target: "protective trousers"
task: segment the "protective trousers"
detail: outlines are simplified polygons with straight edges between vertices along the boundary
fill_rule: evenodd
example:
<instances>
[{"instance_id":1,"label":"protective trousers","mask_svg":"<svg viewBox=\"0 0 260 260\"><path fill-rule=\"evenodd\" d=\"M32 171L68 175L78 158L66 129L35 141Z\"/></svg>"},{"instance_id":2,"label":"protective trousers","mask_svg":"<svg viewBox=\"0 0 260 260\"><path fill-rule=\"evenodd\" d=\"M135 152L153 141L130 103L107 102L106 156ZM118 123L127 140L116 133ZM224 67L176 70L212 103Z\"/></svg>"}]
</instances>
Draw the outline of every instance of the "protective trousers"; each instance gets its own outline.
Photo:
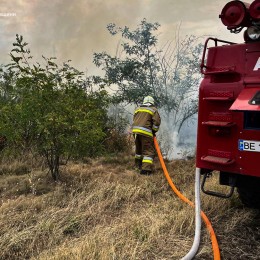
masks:
<instances>
[{"instance_id":1,"label":"protective trousers","mask_svg":"<svg viewBox=\"0 0 260 260\"><path fill-rule=\"evenodd\" d=\"M153 162L155 155L155 148L153 138L137 134L134 135L135 139L135 149L136 147L135 155L135 165L140 169L148 171L152 171L153 166Z\"/></svg>"}]
</instances>

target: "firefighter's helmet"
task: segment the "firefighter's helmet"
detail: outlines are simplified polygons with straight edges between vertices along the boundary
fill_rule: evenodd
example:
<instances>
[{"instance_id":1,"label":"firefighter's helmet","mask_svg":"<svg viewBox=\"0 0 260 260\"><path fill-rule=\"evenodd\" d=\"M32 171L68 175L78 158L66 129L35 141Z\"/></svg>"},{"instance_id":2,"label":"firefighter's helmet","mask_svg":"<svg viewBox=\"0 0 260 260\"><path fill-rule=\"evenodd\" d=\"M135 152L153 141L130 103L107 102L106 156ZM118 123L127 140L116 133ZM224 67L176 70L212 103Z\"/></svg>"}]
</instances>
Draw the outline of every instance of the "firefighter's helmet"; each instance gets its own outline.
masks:
<instances>
[{"instance_id":1,"label":"firefighter's helmet","mask_svg":"<svg viewBox=\"0 0 260 260\"><path fill-rule=\"evenodd\" d=\"M145 104L149 103L153 105L154 105L154 98L150 96L146 96L143 101L143 104Z\"/></svg>"}]
</instances>

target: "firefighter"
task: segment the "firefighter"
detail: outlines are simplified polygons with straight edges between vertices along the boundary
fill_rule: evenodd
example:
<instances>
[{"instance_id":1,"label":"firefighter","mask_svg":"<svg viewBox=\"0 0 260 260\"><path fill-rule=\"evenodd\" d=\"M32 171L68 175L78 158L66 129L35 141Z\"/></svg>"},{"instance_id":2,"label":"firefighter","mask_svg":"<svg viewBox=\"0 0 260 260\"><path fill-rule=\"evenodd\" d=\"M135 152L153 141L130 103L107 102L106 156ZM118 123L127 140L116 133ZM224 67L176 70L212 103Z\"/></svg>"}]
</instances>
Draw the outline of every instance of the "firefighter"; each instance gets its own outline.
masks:
<instances>
[{"instance_id":1,"label":"firefighter","mask_svg":"<svg viewBox=\"0 0 260 260\"><path fill-rule=\"evenodd\" d=\"M154 99L150 96L146 96L143 101L143 104L135 110L133 119L132 132L134 136L135 140L135 166L140 170L140 174L149 175L152 173L153 162L155 155L155 150L153 138L158 130L161 122L160 116L157 109L154 105Z\"/></svg>"}]
</instances>

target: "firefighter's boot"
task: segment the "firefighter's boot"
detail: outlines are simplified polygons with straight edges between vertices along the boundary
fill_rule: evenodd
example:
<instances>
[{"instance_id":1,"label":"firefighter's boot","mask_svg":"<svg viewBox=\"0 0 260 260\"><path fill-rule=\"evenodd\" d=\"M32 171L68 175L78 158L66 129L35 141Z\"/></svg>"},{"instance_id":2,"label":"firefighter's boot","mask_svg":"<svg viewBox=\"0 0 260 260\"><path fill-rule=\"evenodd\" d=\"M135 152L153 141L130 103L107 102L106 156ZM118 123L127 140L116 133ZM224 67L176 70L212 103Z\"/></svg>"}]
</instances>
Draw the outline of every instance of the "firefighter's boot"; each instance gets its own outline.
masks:
<instances>
[{"instance_id":1,"label":"firefighter's boot","mask_svg":"<svg viewBox=\"0 0 260 260\"><path fill-rule=\"evenodd\" d=\"M142 168L142 159L136 158L135 159L135 169L137 170L141 170Z\"/></svg>"},{"instance_id":2,"label":"firefighter's boot","mask_svg":"<svg viewBox=\"0 0 260 260\"><path fill-rule=\"evenodd\" d=\"M151 175L152 173L152 171L148 170L141 170L140 173L142 175Z\"/></svg>"}]
</instances>

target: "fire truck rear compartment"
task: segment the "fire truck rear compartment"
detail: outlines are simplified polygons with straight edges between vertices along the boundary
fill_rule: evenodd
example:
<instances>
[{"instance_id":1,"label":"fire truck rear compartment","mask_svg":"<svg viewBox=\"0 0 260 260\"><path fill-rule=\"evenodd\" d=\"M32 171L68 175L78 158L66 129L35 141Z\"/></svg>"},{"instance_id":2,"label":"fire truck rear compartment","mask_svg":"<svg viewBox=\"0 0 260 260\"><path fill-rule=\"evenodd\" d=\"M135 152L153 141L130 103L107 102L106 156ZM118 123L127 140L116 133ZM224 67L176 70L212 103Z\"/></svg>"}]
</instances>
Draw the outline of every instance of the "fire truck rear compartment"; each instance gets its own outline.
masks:
<instances>
[{"instance_id":1,"label":"fire truck rear compartment","mask_svg":"<svg viewBox=\"0 0 260 260\"><path fill-rule=\"evenodd\" d=\"M259 168L260 160L260 72L256 67L260 54L254 43L242 44L218 46L207 48L207 58L203 70L204 78L201 83L199 97L198 129L196 166L202 169L201 173L205 175L204 189L205 191L206 180L214 170L219 172L219 181L221 185L226 185L231 186L231 190L235 187L240 188L246 186L254 190L259 188L260 172ZM231 194L221 194L225 197Z\"/></svg>"}]
</instances>

